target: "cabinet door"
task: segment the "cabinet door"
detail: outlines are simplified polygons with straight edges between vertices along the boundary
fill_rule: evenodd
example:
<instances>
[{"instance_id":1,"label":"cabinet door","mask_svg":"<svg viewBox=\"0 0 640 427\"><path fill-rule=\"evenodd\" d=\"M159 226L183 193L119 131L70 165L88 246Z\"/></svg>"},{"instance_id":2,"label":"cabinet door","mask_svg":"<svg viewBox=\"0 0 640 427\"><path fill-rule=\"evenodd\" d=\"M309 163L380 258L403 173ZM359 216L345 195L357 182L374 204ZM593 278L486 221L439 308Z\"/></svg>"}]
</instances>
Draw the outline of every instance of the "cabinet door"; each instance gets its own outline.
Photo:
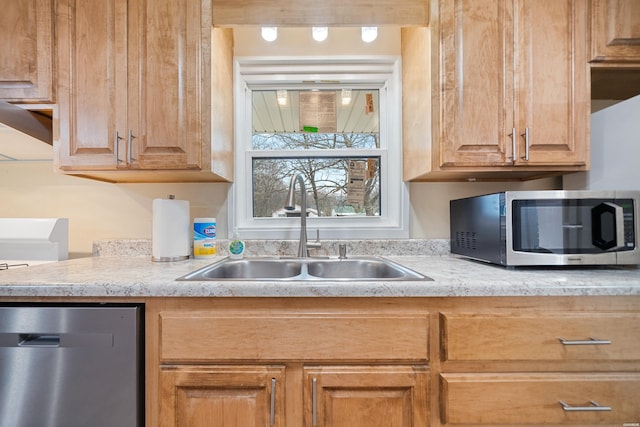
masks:
<instances>
[{"instance_id":1,"label":"cabinet door","mask_svg":"<svg viewBox=\"0 0 640 427\"><path fill-rule=\"evenodd\" d=\"M587 0L515 0L516 53L515 57L516 77L516 117L517 143L516 164L523 165L585 165L588 158L590 103L587 55Z\"/></svg>"},{"instance_id":2,"label":"cabinet door","mask_svg":"<svg viewBox=\"0 0 640 427\"><path fill-rule=\"evenodd\" d=\"M440 41L440 70L438 74L441 102L438 121L440 133L435 136L439 141L440 151L440 166L499 166L511 163L511 140L509 134L513 125L513 49L512 44L513 34L512 21L513 6L511 1L497 0L439 0L439 15L440 30L437 36Z\"/></svg>"},{"instance_id":3,"label":"cabinet door","mask_svg":"<svg viewBox=\"0 0 640 427\"><path fill-rule=\"evenodd\" d=\"M428 427L428 372L426 367L406 367L402 366L386 367L304 367L304 426L312 427Z\"/></svg>"},{"instance_id":4,"label":"cabinet door","mask_svg":"<svg viewBox=\"0 0 640 427\"><path fill-rule=\"evenodd\" d=\"M640 62L640 2L636 0L592 0L591 7L591 61Z\"/></svg>"},{"instance_id":5,"label":"cabinet door","mask_svg":"<svg viewBox=\"0 0 640 427\"><path fill-rule=\"evenodd\" d=\"M27 102L53 102L52 40L53 36L53 0L22 0L3 2L0 18L0 24L2 39L0 46L0 98L8 101Z\"/></svg>"},{"instance_id":6,"label":"cabinet door","mask_svg":"<svg viewBox=\"0 0 640 427\"><path fill-rule=\"evenodd\" d=\"M161 385L160 420L161 427L267 427L272 426L281 427L285 426L284 413L284 378L284 366L204 366L196 367L178 366L169 368L162 368L160 376Z\"/></svg>"},{"instance_id":7,"label":"cabinet door","mask_svg":"<svg viewBox=\"0 0 640 427\"><path fill-rule=\"evenodd\" d=\"M205 26L209 39L211 30L210 11L202 11L202 0L135 0L130 10L131 36L129 40L129 105L128 126L124 132L132 132L131 151L127 153L127 163L143 169L200 169L202 134L202 97L211 94L202 93L208 87L201 72L202 43Z\"/></svg>"},{"instance_id":8,"label":"cabinet door","mask_svg":"<svg viewBox=\"0 0 640 427\"><path fill-rule=\"evenodd\" d=\"M57 38L59 115L54 119L59 131L55 145L57 165L63 170L104 170L117 169L118 162L114 148L124 141L126 124L127 74L126 42L127 28L127 0L109 0L98 2L89 2L78 0L58 0L56 16Z\"/></svg>"}]
</instances>

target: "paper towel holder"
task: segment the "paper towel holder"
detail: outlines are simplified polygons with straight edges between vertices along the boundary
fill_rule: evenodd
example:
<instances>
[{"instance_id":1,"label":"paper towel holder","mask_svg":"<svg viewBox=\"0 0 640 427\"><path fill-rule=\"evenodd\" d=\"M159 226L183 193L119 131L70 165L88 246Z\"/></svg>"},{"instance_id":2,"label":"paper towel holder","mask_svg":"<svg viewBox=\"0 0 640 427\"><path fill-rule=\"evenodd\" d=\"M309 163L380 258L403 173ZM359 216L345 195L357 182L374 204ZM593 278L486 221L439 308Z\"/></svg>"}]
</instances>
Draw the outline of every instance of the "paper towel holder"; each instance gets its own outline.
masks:
<instances>
[{"instance_id":1,"label":"paper towel holder","mask_svg":"<svg viewBox=\"0 0 640 427\"><path fill-rule=\"evenodd\" d=\"M166 199L153 199L152 242L152 261L159 262L169 262L185 260L189 258L191 250L189 235L190 235L189 202L185 200L175 200L174 194L169 194Z\"/></svg>"}]
</instances>

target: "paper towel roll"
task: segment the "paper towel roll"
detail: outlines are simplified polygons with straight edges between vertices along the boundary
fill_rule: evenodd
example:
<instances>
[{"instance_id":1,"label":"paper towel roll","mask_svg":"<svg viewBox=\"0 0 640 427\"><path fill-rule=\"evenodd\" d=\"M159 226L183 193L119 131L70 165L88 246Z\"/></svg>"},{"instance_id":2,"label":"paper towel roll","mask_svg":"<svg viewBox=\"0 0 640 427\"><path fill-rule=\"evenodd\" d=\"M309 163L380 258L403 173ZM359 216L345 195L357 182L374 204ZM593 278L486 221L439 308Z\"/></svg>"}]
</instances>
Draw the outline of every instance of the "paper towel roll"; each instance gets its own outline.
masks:
<instances>
[{"instance_id":1,"label":"paper towel roll","mask_svg":"<svg viewBox=\"0 0 640 427\"><path fill-rule=\"evenodd\" d=\"M189 201L170 199L154 199L152 207L152 261L175 261L189 258L190 252L190 241L191 233L190 222Z\"/></svg>"}]
</instances>

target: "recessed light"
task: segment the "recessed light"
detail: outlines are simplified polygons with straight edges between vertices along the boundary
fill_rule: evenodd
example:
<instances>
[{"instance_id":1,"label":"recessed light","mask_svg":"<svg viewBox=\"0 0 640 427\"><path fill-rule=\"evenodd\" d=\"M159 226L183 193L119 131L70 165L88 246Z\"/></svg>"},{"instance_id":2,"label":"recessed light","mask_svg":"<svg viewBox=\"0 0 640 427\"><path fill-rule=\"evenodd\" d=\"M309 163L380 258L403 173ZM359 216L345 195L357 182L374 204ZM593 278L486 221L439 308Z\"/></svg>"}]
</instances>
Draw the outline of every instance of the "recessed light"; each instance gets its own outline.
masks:
<instances>
[{"instance_id":1,"label":"recessed light","mask_svg":"<svg viewBox=\"0 0 640 427\"><path fill-rule=\"evenodd\" d=\"M262 37L265 41L272 42L276 40L277 38L277 27L262 27L261 29L261 33Z\"/></svg>"},{"instance_id":2,"label":"recessed light","mask_svg":"<svg viewBox=\"0 0 640 427\"><path fill-rule=\"evenodd\" d=\"M377 37L378 31L377 27L362 27L361 30L361 37L364 42L369 43L374 41Z\"/></svg>"},{"instance_id":3,"label":"recessed light","mask_svg":"<svg viewBox=\"0 0 640 427\"><path fill-rule=\"evenodd\" d=\"M312 27L312 35L313 39L319 42L321 42L327 39L328 35L328 27Z\"/></svg>"}]
</instances>

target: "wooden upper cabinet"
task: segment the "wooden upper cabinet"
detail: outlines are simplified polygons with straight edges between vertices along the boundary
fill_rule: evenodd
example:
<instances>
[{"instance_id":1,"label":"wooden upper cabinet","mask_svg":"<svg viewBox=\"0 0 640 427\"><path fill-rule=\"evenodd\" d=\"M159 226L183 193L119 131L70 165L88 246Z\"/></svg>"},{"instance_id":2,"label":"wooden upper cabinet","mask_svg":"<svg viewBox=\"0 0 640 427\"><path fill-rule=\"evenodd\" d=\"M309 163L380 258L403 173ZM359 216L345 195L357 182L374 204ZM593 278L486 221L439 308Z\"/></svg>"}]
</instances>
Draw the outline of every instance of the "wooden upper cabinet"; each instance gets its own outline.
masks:
<instances>
[{"instance_id":1,"label":"wooden upper cabinet","mask_svg":"<svg viewBox=\"0 0 640 427\"><path fill-rule=\"evenodd\" d=\"M405 180L435 180L442 179L530 177L542 173L584 170L588 165L589 86L587 56L587 0L439 0L432 2L430 29L406 28L402 32L403 56L403 126L405 154ZM431 99L430 110L413 98ZM431 80L430 89L417 80L419 75Z\"/></svg>"},{"instance_id":2,"label":"wooden upper cabinet","mask_svg":"<svg viewBox=\"0 0 640 427\"><path fill-rule=\"evenodd\" d=\"M514 161L515 165L552 165L583 166L589 163L589 143L590 99L587 57L588 52L587 35L588 10L586 0L520 0L515 2L516 53L515 58L515 86L516 99L514 127L518 135L516 139Z\"/></svg>"},{"instance_id":3,"label":"wooden upper cabinet","mask_svg":"<svg viewBox=\"0 0 640 427\"><path fill-rule=\"evenodd\" d=\"M439 74L442 99L438 113L439 132L435 137L440 146L440 166L451 166L504 165L510 163L510 147L507 135L513 123L513 41L513 6L511 2L500 0L465 0L441 1L439 11L439 34L434 35L439 41L439 47L442 54Z\"/></svg>"},{"instance_id":4,"label":"wooden upper cabinet","mask_svg":"<svg viewBox=\"0 0 640 427\"><path fill-rule=\"evenodd\" d=\"M0 23L2 38L0 45L0 99L13 102L36 103L46 103L55 101L53 79L54 81L53 54L53 0L22 0L3 2Z\"/></svg>"},{"instance_id":5,"label":"wooden upper cabinet","mask_svg":"<svg viewBox=\"0 0 640 427\"><path fill-rule=\"evenodd\" d=\"M117 0L90 3L77 0L59 0L57 6L56 26L58 34L57 39L59 115L54 124L58 129L58 137L54 147L59 167L64 170L87 169L115 170L118 165L114 149L119 144L114 140L125 133L127 128L127 59L126 55L127 15L127 1Z\"/></svg>"},{"instance_id":6,"label":"wooden upper cabinet","mask_svg":"<svg viewBox=\"0 0 640 427\"><path fill-rule=\"evenodd\" d=\"M126 150L125 164L145 169L201 169L200 142L202 138L202 120L200 110L202 97L200 77L201 17L203 12L199 0L176 1L172 0L135 0L130 7L130 32L135 36L128 39L129 88L128 123L126 139L129 144L128 131L132 132L131 150Z\"/></svg>"},{"instance_id":7,"label":"wooden upper cabinet","mask_svg":"<svg viewBox=\"0 0 640 427\"><path fill-rule=\"evenodd\" d=\"M197 0L113 0L97 3L74 0L60 0L57 8L59 76L59 116L56 121L59 131L56 143L56 166L64 172L117 182L190 181L230 180L231 174L232 132L217 130L215 145L212 141L212 82L224 77L228 84L218 96L228 101L231 97L231 70L222 77L211 78L212 62L219 64L217 69L231 68L231 30L220 30L221 35L212 36L210 2ZM222 59L211 60L212 39L221 50ZM226 109L223 125L232 128L232 110ZM217 163L213 162L216 147L220 147L224 161Z\"/></svg>"},{"instance_id":8,"label":"wooden upper cabinet","mask_svg":"<svg viewBox=\"0 0 640 427\"><path fill-rule=\"evenodd\" d=\"M640 62L640 2L636 0L592 0L591 5L591 60L599 62Z\"/></svg>"}]
</instances>

